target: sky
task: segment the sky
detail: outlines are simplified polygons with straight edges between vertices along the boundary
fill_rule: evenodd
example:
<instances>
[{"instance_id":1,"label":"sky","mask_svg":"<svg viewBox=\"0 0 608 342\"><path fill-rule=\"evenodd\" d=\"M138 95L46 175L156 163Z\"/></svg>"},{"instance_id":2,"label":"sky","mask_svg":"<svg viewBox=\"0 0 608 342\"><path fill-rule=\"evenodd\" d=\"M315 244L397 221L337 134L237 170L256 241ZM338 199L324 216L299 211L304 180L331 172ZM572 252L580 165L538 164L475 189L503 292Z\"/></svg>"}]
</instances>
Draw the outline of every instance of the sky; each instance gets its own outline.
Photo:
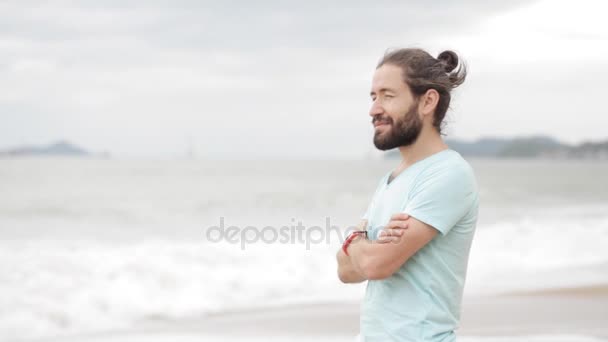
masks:
<instances>
[{"instance_id":1,"label":"sky","mask_svg":"<svg viewBox=\"0 0 608 342\"><path fill-rule=\"evenodd\" d=\"M373 146L369 91L375 65L388 48L421 47L436 56L445 49L455 50L468 63L468 80L455 91L448 117L447 138L470 140L488 136L506 137L547 134L569 143L608 139L608 111L604 102L608 69L608 28L603 17L607 6L603 1L377 1L172 1L0 1L0 149L27 144L46 144L63 138L94 152L107 151L117 157L180 157L192 150L198 157L237 159L266 158L359 158L377 154Z\"/></svg>"}]
</instances>

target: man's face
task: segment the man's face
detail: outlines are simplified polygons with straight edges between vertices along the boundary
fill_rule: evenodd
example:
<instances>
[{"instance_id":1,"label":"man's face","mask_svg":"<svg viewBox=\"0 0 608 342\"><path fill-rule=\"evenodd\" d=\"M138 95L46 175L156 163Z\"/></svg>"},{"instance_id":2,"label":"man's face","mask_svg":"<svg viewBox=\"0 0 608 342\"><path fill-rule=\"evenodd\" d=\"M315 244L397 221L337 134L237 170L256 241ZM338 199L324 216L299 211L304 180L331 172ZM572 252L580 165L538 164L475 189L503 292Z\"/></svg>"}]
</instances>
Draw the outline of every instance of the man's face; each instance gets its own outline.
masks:
<instances>
[{"instance_id":1,"label":"man's face","mask_svg":"<svg viewBox=\"0 0 608 342\"><path fill-rule=\"evenodd\" d=\"M372 122L375 128L374 141L375 146L381 150L387 150L402 146L407 146L413 144L417 139L423 127L423 123L418 113L418 101L415 100L408 87L402 79L402 69L396 66L385 64L375 71L372 83L372 88L370 93L373 103L369 113L372 118Z\"/></svg>"}]
</instances>

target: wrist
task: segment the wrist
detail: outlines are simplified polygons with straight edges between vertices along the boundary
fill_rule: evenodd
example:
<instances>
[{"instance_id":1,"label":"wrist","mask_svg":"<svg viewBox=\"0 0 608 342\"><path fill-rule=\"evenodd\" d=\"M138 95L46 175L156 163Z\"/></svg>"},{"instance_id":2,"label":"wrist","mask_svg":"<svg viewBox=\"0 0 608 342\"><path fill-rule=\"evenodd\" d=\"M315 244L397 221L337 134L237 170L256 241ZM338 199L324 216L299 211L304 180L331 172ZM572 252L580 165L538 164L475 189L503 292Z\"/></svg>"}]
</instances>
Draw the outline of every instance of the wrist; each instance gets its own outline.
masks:
<instances>
[{"instance_id":1,"label":"wrist","mask_svg":"<svg viewBox=\"0 0 608 342\"><path fill-rule=\"evenodd\" d=\"M345 240L342 246L342 249L347 256L349 255L348 251L348 247L356 240L359 238L367 238L367 231L363 230L357 230L359 231L354 231L350 234L348 236Z\"/></svg>"}]
</instances>

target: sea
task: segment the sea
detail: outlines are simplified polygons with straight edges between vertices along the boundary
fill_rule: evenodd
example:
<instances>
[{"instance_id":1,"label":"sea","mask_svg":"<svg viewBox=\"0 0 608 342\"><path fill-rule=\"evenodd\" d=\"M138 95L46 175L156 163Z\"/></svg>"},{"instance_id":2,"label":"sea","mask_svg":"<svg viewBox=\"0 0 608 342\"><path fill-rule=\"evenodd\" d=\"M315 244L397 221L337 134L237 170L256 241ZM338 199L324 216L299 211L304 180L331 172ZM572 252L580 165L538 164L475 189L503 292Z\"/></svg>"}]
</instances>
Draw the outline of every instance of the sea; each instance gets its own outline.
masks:
<instances>
[{"instance_id":1,"label":"sea","mask_svg":"<svg viewBox=\"0 0 608 342\"><path fill-rule=\"evenodd\" d=\"M142 322L179 319L229 311L297 304L353 301L363 295L364 285L344 285L337 280L335 255L347 231L358 224L381 177L398 165L398 161L383 159L353 160L156 160L35 157L0 159L0 340L24 340L125 328ZM465 296L479 296L550 288L604 284L608 283L608 161L505 159L468 159L476 174L480 193L480 215L470 257Z\"/></svg>"}]
</instances>

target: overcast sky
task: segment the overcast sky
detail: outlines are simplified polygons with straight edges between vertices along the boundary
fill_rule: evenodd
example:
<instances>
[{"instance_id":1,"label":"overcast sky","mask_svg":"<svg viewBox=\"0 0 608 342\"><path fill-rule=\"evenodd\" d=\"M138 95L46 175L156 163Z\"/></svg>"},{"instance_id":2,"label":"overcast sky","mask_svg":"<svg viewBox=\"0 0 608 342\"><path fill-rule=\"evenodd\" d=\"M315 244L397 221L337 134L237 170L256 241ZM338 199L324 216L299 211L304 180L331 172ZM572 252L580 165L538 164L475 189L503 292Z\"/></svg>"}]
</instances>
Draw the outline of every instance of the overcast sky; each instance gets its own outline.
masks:
<instances>
[{"instance_id":1,"label":"overcast sky","mask_svg":"<svg viewBox=\"0 0 608 342\"><path fill-rule=\"evenodd\" d=\"M183 157L191 144L199 157L224 158L293 157L356 158L373 153L369 89L374 66L387 48L416 46L426 49L435 56L444 49L455 49L469 64L469 79L455 92L447 131L449 138L474 139L485 136L551 135L570 143L608 138L608 112L605 101L608 77L608 32L603 1L493 1L370 1L357 6L354 1L205 1L4 1L0 2L0 147L45 143L64 138L93 151L109 151L117 157Z\"/></svg>"}]
</instances>

